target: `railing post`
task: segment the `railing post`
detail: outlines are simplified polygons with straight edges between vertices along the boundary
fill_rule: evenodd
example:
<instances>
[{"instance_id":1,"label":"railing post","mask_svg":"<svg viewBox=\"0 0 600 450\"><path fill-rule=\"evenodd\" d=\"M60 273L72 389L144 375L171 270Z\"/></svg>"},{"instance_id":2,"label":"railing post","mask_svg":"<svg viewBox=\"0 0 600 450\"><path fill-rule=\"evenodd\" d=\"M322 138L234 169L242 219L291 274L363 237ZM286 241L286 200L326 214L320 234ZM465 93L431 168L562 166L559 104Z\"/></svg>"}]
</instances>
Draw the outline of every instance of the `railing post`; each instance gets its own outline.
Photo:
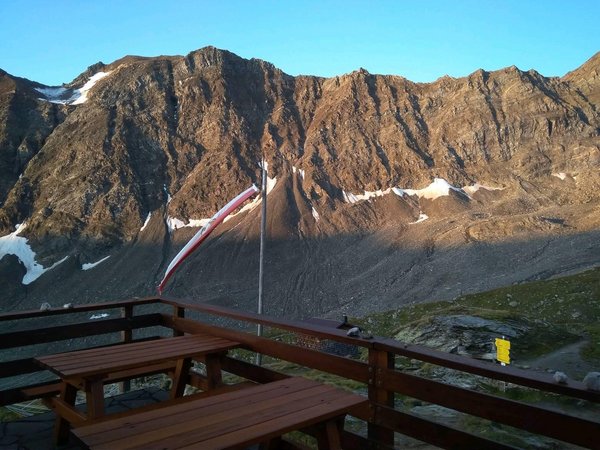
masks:
<instances>
[{"instance_id":1,"label":"railing post","mask_svg":"<svg viewBox=\"0 0 600 450\"><path fill-rule=\"evenodd\" d=\"M394 431L377 424L378 420L378 405L382 405L394 408L394 392L385 389L382 383L382 371L394 368L394 354L371 347L369 350L369 366L368 395L370 403L371 415L368 425L368 438L382 444L384 448L390 447L394 448ZM375 444L374 448L380 447Z\"/></svg>"},{"instance_id":2,"label":"railing post","mask_svg":"<svg viewBox=\"0 0 600 450\"><path fill-rule=\"evenodd\" d=\"M174 306L174 311L173 313L174 319L180 318L184 318L185 316L185 308L181 306L177 305ZM182 336L184 333L175 329L173 329L173 336Z\"/></svg>"},{"instance_id":3,"label":"railing post","mask_svg":"<svg viewBox=\"0 0 600 450\"><path fill-rule=\"evenodd\" d=\"M131 320L133 316L133 305L127 305L121 308L121 317L126 319ZM121 331L121 342L124 344L132 342L133 333L131 328ZM131 383L130 380L124 380L120 386L120 391L123 393L130 391L131 387Z\"/></svg>"}]
</instances>

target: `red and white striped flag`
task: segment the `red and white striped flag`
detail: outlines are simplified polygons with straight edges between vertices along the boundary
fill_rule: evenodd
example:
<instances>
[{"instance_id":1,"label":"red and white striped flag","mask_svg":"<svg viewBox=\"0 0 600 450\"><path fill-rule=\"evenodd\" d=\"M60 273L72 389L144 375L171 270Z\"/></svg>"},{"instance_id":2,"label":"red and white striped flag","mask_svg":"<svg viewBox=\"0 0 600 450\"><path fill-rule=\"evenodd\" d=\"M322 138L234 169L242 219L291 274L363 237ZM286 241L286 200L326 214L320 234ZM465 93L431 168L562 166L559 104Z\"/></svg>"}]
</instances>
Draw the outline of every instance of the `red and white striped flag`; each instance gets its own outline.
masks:
<instances>
[{"instance_id":1,"label":"red and white striped flag","mask_svg":"<svg viewBox=\"0 0 600 450\"><path fill-rule=\"evenodd\" d=\"M168 266L164 276L158 287L158 293L161 294L164 287L169 279L177 268L210 234L225 218L248 199L257 194L259 190L254 184L252 186L240 194L228 203L212 217L208 223L192 237L192 238L181 250L175 257Z\"/></svg>"}]
</instances>

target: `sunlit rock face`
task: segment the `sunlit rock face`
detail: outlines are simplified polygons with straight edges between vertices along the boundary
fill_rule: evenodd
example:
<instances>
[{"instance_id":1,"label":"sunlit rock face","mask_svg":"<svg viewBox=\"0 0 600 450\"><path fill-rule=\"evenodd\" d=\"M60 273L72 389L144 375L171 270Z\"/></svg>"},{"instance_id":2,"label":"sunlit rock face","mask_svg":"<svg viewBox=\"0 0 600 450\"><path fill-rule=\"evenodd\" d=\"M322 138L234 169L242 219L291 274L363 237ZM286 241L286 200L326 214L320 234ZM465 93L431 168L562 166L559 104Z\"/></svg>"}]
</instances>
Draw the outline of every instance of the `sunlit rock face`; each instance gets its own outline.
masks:
<instances>
[{"instance_id":1,"label":"sunlit rock face","mask_svg":"<svg viewBox=\"0 0 600 450\"><path fill-rule=\"evenodd\" d=\"M51 294L65 303L153 294L167 264L190 236L227 202L253 183L260 185L260 160L268 161L268 244L265 287L271 312L303 316L377 310L409 302L449 298L460 294L589 267L600 262L598 245L600 181L599 54L563 78L549 78L512 67L492 72L480 70L464 78L443 77L432 83L414 83L399 76L374 75L362 70L328 79L308 76L291 77L265 61L243 59L229 52L208 47L183 56L149 58L127 57L109 64L96 63L70 83L60 87L45 86L0 72L0 237L14 234L18 224L27 224L16 236L26 240L32 253L27 256L4 250L3 276L13 276L20 307L34 307ZM257 270L258 199L225 223L178 272L164 293L245 308L254 304ZM6 298L0 307L16 303Z\"/></svg>"}]
</instances>

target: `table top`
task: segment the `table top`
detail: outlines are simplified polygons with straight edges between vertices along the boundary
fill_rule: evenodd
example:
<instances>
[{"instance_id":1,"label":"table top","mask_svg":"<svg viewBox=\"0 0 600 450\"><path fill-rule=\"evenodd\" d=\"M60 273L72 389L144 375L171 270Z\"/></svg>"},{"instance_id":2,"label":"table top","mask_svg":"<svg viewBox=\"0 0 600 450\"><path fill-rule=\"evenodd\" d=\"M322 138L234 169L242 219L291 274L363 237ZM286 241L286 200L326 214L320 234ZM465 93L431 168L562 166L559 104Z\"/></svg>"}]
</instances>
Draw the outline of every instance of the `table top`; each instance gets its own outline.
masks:
<instances>
[{"instance_id":1,"label":"table top","mask_svg":"<svg viewBox=\"0 0 600 450\"><path fill-rule=\"evenodd\" d=\"M113 372L131 369L162 362L222 352L241 346L240 343L218 337L205 334L190 335L98 348L82 350L39 357L35 358L38 363L57 374L63 379L105 375Z\"/></svg>"},{"instance_id":2,"label":"table top","mask_svg":"<svg viewBox=\"0 0 600 450\"><path fill-rule=\"evenodd\" d=\"M160 449L201 448L205 450L252 445L288 432L329 420L368 404L368 400L364 397L313 381L297 377L287 379L199 399L133 415L125 418L118 418L77 428L72 432L91 448L99 450L132 449Z\"/></svg>"}]
</instances>

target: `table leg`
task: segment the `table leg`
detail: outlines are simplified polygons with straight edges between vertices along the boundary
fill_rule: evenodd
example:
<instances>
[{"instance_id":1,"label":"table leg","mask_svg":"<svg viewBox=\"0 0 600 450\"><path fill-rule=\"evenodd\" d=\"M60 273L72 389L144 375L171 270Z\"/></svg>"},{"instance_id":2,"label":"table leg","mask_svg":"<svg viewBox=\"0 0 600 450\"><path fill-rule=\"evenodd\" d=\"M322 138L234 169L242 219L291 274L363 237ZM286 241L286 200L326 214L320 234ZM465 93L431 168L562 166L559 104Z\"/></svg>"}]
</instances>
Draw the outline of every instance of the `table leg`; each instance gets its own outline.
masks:
<instances>
[{"instance_id":1,"label":"table leg","mask_svg":"<svg viewBox=\"0 0 600 450\"><path fill-rule=\"evenodd\" d=\"M321 450L341 450L341 432L343 428L343 419L338 418L330 420L325 423L324 429L321 429L317 435L318 449Z\"/></svg>"},{"instance_id":2,"label":"table leg","mask_svg":"<svg viewBox=\"0 0 600 450\"><path fill-rule=\"evenodd\" d=\"M207 381L208 389L212 389L221 385L222 385L222 369L221 364L222 354L207 354L205 358L206 371L207 377Z\"/></svg>"},{"instance_id":3,"label":"table leg","mask_svg":"<svg viewBox=\"0 0 600 450\"><path fill-rule=\"evenodd\" d=\"M54 441L57 445L65 442L68 440L69 430L69 422L57 414L54 431ZM77 388L67 382L63 382L62 385L60 395L60 399L70 406L74 407L77 392Z\"/></svg>"},{"instance_id":4,"label":"table leg","mask_svg":"<svg viewBox=\"0 0 600 450\"><path fill-rule=\"evenodd\" d=\"M185 358L177 361L177 363L170 394L171 399L182 397L184 393L186 384L187 384L189 377L189 373L192 363L191 358Z\"/></svg>"},{"instance_id":5,"label":"table leg","mask_svg":"<svg viewBox=\"0 0 600 450\"><path fill-rule=\"evenodd\" d=\"M86 386L87 419L93 419L104 416L104 399L103 380L96 380L94 381L90 381Z\"/></svg>"}]
</instances>

